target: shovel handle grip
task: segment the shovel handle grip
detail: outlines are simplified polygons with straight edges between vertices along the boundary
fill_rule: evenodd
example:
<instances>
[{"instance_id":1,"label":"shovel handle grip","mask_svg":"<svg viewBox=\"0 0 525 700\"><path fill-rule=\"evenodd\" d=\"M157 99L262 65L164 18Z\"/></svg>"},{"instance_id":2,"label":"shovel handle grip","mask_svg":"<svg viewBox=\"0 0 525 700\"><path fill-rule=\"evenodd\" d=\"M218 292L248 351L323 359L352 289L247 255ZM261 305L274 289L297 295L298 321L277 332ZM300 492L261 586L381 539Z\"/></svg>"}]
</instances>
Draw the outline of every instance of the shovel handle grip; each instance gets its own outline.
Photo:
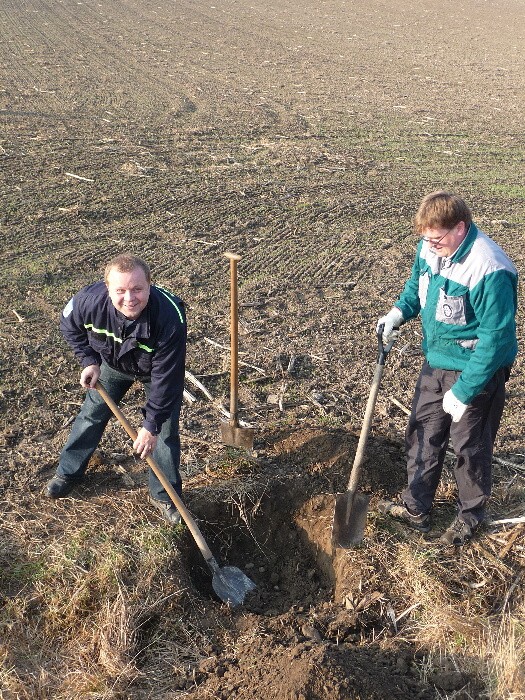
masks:
<instances>
[{"instance_id":1,"label":"shovel handle grip","mask_svg":"<svg viewBox=\"0 0 525 700\"><path fill-rule=\"evenodd\" d=\"M224 256L229 259L237 262L241 260L241 256L237 254L228 251L224 253Z\"/></svg>"},{"instance_id":2,"label":"shovel handle grip","mask_svg":"<svg viewBox=\"0 0 525 700\"><path fill-rule=\"evenodd\" d=\"M385 365L386 358L392 347L395 341L396 340L391 340L385 347L383 340L384 324L382 324L377 328L378 348L378 356L377 363L381 365Z\"/></svg>"},{"instance_id":3,"label":"shovel handle grip","mask_svg":"<svg viewBox=\"0 0 525 700\"><path fill-rule=\"evenodd\" d=\"M209 563L211 560L215 561L212 553L192 516L175 490L152 457L148 456L146 461L157 477L168 494L184 520L205 560ZM101 384L97 382L95 387L117 419L133 441L137 438L137 433L114 401Z\"/></svg>"}]
</instances>

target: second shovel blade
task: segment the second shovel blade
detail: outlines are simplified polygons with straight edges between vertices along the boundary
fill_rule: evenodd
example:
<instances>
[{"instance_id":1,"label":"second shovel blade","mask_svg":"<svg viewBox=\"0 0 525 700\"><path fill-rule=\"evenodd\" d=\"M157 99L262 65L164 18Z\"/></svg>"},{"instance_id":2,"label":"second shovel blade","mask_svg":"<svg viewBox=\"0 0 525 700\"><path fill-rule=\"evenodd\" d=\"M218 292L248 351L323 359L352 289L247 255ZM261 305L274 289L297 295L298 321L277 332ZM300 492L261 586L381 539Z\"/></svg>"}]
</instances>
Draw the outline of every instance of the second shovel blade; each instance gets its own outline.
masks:
<instances>
[{"instance_id":1,"label":"second shovel blade","mask_svg":"<svg viewBox=\"0 0 525 700\"><path fill-rule=\"evenodd\" d=\"M221 425L221 435L222 443L228 446L237 447L241 447L250 450L253 448L254 436L254 429L239 426L224 422Z\"/></svg>"},{"instance_id":2,"label":"second shovel blade","mask_svg":"<svg viewBox=\"0 0 525 700\"><path fill-rule=\"evenodd\" d=\"M363 540L369 503L371 496L358 492L354 494L348 493L337 494L336 498L332 528L332 542L335 547L350 548L358 544Z\"/></svg>"}]
</instances>

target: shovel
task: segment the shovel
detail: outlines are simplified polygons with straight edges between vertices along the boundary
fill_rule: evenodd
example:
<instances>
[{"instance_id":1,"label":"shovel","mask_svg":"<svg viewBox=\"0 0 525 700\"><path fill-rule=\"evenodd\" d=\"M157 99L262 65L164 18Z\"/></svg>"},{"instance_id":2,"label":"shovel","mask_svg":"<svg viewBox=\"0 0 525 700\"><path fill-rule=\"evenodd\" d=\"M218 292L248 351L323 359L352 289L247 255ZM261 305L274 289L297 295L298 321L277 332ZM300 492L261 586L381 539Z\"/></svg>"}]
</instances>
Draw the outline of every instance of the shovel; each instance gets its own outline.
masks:
<instances>
[{"instance_id":1,"label":"shovel","mask_svg":"<svg viewBox=\"0 0 525 700\"><path fill-rule=\"evenodd\" d=\"M250 579L237 567L229 566L220 567L214 557L196 523L182 501L153 458L148 456L146 461L157 477L175 505L191 533L212 574L212 588L222 601L233 607L240 605L244 602L245 595L256 587L254 582ZM133 441L135 441L137 434L117 405L98 381L96 388L106 403Z\"/></svg>"},{"instance_id":2,"label":"shovel","mask_svg":"<svg viewBox=\"0 0 525 700\"><path fill-rule=\"evenodd\" d=\"M223 253L230 261L230 303L231 307L230 324L231 361L230 380L230 421L221 423L221 434L223 445L245 448L249 450L253 449L254 432L253 428L240 427L238 413L238 298L237 275L237 264L242 256L229 252Z\"/></svg>"},{"instance_id":3,"label":"shovel","mask_svg":"<svg viewBox=\"0 0 525 700\"><path fill-rule=\"evenodd\" d=\"M337 494L332 527L332 544L347 549L363 540L370 495L357 492L358 483L373 414L386 358L394 342L393 340L385 347L382 340L383 326L379 326L377 335L378 339L378 355L376 367L366 407L364 420L348 484L346 493Z\"/></svg>"}]
</instances>

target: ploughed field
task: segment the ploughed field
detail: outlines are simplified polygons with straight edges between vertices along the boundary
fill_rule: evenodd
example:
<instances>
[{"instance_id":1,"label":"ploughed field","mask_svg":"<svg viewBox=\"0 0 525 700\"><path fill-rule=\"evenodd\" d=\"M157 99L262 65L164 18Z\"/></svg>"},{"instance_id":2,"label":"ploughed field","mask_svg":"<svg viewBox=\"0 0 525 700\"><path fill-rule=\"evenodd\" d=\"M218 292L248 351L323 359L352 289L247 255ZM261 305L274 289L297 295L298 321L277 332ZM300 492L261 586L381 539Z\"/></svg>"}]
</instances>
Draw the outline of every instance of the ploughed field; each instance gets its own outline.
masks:
<instances>
[{"instance_id":1,"label":"ploughed field","mask_svg":"<svg viewBox=\"0 0 525 700\"><path fill-rule=\"evenodd\" d=\"M309 700L524 697L522 611L523 536L519 522L489 530L463 552L442 552L434 541L454 514L454 487L447 467L430 538L424 539L388 521L375 510L378 497L395 495L404 483L403 431L421 359L419 324L408 325L387 360L360 487L373 495L363 544L354 550L334 550L329 542L335 492L345 491L376 360L375 320L389 309L410 271L416 241L410 220L423 195L438 187L457 191L471 204L476 223L506 249L521 272L523 261L523 71L524 7L521 0L504 2L334 2L161 0L4 0L0 8L0 293L0 660L0 698L193 698ZM243 569L258 585L240 609L230 610L218 601L187 529L166 529L148 504L145 467L132 457L128 437L111 422L83 485L69 498L50 503L42 494L82 399L77 367L58 331L59 313L76 289L100 277L106 260L125 250L141 255L151 264L155 281L179 294L188 304L188 399L181 420L185 499L218 559ZM523 447L524 380L519 356L508 385L508 402L497 442L492 516L496 519L524 516ZM225 250L242 255L239 265L241 418L256 427L254 455L221 446L219 427L229 394L229 273ZM142 396L140 386L122 404L130 420L138 426ZM523 301L521 295L517 336L523 337Z\"/></svg>"}]
</instances>

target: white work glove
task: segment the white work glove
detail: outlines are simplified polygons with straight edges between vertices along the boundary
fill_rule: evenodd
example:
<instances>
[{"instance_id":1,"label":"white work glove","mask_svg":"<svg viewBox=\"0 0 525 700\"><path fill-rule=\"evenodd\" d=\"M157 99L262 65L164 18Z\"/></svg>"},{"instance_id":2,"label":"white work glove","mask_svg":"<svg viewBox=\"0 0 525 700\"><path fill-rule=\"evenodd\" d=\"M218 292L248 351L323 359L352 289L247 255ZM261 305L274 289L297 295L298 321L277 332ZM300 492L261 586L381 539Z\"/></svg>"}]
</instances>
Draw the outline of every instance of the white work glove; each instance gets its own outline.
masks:
<instances>
[{"instance_id":1,"label":"white work glove","mask_svg":"<svg viewBox=\"0 0 525 700\"><path fill-rule=\"evenodd\" d=\"M393 307L387 314L379 319L377 323L376 332L379 333L380 325L384 326L382 339L384 343L387 344L396 340L399 335L399 327L405 321L402 312L397 307Z\"/></svg>"},{"instance_id":2,"label":"white work glove","mask_svg":"<svg viewBox=\"0 0 525 700\"><path fill-rule=\"evenodd\" d=\"M466 410L468 406L455 397L451 390L449 390L444 394L443 401L443 410L451 415L453 422L459 422Z\"/></svg>"}]
</instances>

